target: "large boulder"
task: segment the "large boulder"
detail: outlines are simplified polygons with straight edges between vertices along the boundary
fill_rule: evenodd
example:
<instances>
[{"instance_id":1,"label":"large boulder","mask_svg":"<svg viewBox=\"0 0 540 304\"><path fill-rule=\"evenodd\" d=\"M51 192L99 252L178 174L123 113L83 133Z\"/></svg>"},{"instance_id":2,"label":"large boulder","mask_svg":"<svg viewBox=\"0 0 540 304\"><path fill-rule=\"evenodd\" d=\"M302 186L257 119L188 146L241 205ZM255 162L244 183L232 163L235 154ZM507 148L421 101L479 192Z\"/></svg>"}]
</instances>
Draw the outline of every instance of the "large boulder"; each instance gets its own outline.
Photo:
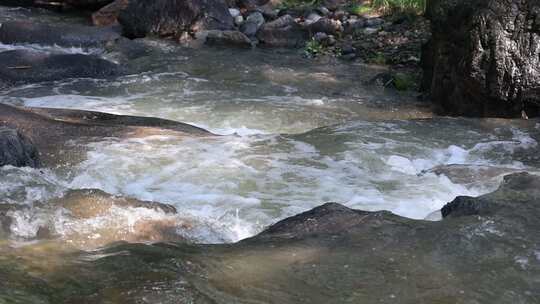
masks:
<instances>
[{"instance_id":1,"label":"large boulder","mask_svg":"<svg viewBox=\"0 0 540 304\"><path fill-rule=\"evenodd\" d=\"M275 47L286 47L288 48L303 47L309 37L308 31L306 30L296 22L292 16L288 15L285 15L273 21L264 24L257 33L257 36L262 46Z\"/></svg>"},{"instance_id":2,"label":"large boulder","mask_svg":"<svg viewBox=\"0 0 540 304\"><path fill-rule=\"evenodd\" d=\"M453 115L476 116L518 117L525 115L532 116L540 115L540 1L504 0L482 0L478 1L458 0L434 0L428 2L427 15L432 23L433 38L425 45L423 52L424 88L430 92L438 113Z\"/></svg>"},{"instance_id":3,"label":"large boulder","mask_svg":"<svg viewBox=\"0 0 540 304\"><path fill-rule=\"evenodd\" d=\"M121 12L118 18L119 23L123 26L124 35L130 38L139 38L151 34L166 37L179 38L186 34L193 34L205 30L230 30L234 27L233 19L229 12L227 4L224 0L198 0L194 1L182 0L157 0L153 1L139 0L130 0L126 9Z\"/></svg>"},{"instance_id":4,"label":"large boulder","mask_svg":"<svg viewBox=\"0 0 540 304\"><path fill-rule=\"evenodd\" d=\"M37 167L39 164L39 154L36 148L29 139L24 136L16 130L2 126L0 126L0 167L8 165L19 167L23 167L27 166L32 167Z\"/></svg>"},{"instance_id":5,"label":"large boulder","mask_svg":"<svg viewBox=\"0 0 540 304\"><path fill-rule=\"evenodd\" d=\"M108 26L112 25L117 24L118 20L119 13L128 7L129 0L115 0L115 1L103 7L92 15L92 21L94 25L101 26Z\"/></svg>"},{"instance_id":6,"label":"large boulder","mask_svg":"<svg viewBox=\"0 0 540 304\"><path fill-rule=\"evenodd\" d=\"M94 55L78 54L53 54L45 52L26 50L13 50L0 53L0 82L9 85L60 80L70 78L105 78L120 74L120 67L114 63Z\"/></svg>"}]
</instances>

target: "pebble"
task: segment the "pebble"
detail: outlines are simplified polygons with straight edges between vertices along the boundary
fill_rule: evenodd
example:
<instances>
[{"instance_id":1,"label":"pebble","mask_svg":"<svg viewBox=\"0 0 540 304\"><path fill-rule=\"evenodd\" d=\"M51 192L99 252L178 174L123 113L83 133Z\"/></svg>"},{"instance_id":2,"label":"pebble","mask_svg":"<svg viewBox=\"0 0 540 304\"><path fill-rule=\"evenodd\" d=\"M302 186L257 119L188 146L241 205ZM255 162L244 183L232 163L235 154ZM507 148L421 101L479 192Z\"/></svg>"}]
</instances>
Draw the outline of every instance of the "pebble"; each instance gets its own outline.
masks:
<instances>
[{"instance_id":1,"label":"pebble","mask_svg":"<svg viewBox=\"0 0 540 304\"><path fill-rule=\"evenodd\" d=\"M240 10L239 10L235 8L229 8L229 12L232 17L235 18L239 16L241 16L241 14Z\"/></svg>"},{"instance_id":2,"label":"pebble","mask_svg":"<svg viewBox=\"0 0 540 304\"><path fill-rule=\"evenodd\" d=\"M239 26L244 23L244 19L242 15L238 15L240 16L236 16L234 19L235 24L238 26Z\"/></svg>"}]
</instances>

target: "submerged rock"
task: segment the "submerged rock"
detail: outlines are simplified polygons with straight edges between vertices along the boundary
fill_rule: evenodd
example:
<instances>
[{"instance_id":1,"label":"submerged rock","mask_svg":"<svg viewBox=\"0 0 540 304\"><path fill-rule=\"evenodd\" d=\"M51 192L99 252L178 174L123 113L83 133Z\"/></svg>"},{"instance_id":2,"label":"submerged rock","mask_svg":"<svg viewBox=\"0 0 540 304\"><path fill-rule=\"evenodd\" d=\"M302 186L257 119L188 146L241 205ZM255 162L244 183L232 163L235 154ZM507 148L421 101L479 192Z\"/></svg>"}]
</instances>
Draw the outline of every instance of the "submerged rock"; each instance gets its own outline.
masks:
<instances>
[{"instance_id":1,"label":"submerged rock","mask_svg":"<svg viewBox=\"0 0 540 304\"><path fill-rule=\"evenodd\" d=\"M165 133L170 134L196 136L214 136L210 132L190 125L168 120L148 117L126 116L87 111L39 108L19 108L0 103L0 125L19 130L22 135L30 139L41 153L41 161L47 166L62 164L67 161L75 162L81 160L85 151L85 143L112 137L126 138ZM75 140L78 145L72 145Z\"/></svg>"},{"instance_id":2,"label":"submerged rock","mask_svg":"<svg viewBox=\"0 0 540 304\"><path fill-rule=\"evenodd\" d=\"M540 115L540 3L536 1L509 0L455 1L438 0L428 2L427 15L431 20L433 37L425 46L423 53L424 87L430 92L438 113L442 114L472 116L520 117L524 116L523 112L530 117Z\"/></svg>"},{"instance_id":3,"label":"submerged rock","mask_svg":"<svg viewBox=\"0 0 540 304\"><path fill-rule=\"evenodd\" d=\"M0 126L0 167L8 165L19 167L23 167L27 166L31 167L35 167L39 166L39 154L36 148L30 140L14 129Z\"/></svg>"},{"instance_id":4,"label":"submerged rock","mask_svg":"<svg viewBox=\"0 0 540 304\"><path fill-rule=\"evenodd\" d=\"M71 190L61 197L35 204L31 207L24 205L0 205L0 233L12 238L27 239L52 239L65 242L80 249L92 249L119 241L142 242L173 241L182 242L186 239L177 232L181 230L190 229L190 222L179 218L175 207L165 204L138 200L111 195L99 190L91 189ZM32 223L27 223L28 219L32 219Z\"/></svg>"},{"instance_id":5,"label":"submerged rock","mask_svg":"<svg viewBox=\"0 0 540 304\"><path fill-rule=\"evenodd\" d=\"M38 82L59 80L71 78L104 78L119 75L121 71L119 66L109 61L94 55L78 54L54 54L46 52L27 50L13 50L0 53L0 81L9 84L34 83Z\"/></svg>"},{"instance_id":6,"label":"submerged rock","mask_svg":"<svg viewBox=\"0 0 540 304\"><path fill-rule=\"evenodd\" d=\"M130 38L137 38L144 37L149 34L157 35L163 37L172 37L178 39L185 34L192 34L206 30L231 30L234 26L233 18L229 12L226 2L222 0L199 0L195 1L179 0L158 0L154 1L136 0L130 0L126 9L122 11L118 19L123 28L124 35Z\"/></svg>"}]
</instances>

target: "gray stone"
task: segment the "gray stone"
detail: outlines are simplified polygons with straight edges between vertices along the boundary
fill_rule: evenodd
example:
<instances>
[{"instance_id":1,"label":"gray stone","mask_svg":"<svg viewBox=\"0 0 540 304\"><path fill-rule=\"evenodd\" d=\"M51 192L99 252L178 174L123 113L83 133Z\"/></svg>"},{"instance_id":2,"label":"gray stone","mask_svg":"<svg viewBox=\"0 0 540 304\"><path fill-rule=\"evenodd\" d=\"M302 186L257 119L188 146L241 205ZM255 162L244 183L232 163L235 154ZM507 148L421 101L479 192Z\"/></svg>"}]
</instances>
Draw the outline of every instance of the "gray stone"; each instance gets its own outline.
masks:
<instances>
[{"instance_id":1,"label":"gray stone","mask_svg":"<svg viewBox=\"0 0 540 304\"><path fill-rule=\"evenodd\" d=\"M253 12L246 18L246 22L251 22L256 24L259 29L265 22L265 20L261 12Z\"/></svg>"},{"instance_id":2,"label":"gray stone","mask_svg":"<svg viewBox=\"0 0 540 304\"><path fill-rule=\"evenodd\" d=\"M240 31L249 37L254 37L256 34L259 28L256 23L252 22L245 22L241 25L240 30Z\"/></svg>"}]
</instances>

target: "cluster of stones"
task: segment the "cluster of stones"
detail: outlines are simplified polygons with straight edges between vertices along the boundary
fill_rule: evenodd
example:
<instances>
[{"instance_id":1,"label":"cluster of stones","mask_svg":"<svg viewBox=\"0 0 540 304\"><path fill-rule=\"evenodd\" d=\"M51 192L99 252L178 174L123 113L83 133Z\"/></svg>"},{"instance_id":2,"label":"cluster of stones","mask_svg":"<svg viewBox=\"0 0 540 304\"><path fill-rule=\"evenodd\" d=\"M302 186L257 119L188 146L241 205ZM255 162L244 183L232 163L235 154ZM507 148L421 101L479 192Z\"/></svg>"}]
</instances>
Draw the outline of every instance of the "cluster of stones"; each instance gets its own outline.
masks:
<instances>
[{"instance_id":1,"label":"cluster of stones","mask_svg":"<svg viewBox=\"0 0 540 304\"><path fill-rule=\"evenodd\" d=\"M359 34L368 35L380 32L386 24L383 18L354 15L345 9L343 0L325 0L316 8L284 8L280 1L270 0L243 0L224 2L220 0L193 1L188 4L182 3L186 1L159 1L149 4L141 0L116 0L95 13L93 17L94 24L103 26L120 22L124 29L124 34L130 38L142 37L148 34L171 37L183 42L188 42L194 40L203 41L211 45L222 45L242 47L252 47L256 45L264 47L284 47L289 48L302 47L311 39L324 46L333 46L345 36ZM163 10L167 7L168 13L158 13L154 16L145 16L146 21L140 21L141 15L149 11ZM205 15L210 16L213 20L196 19L197 12L205 10ZM343 47L345 55L354 53L354 47ZM176 12L174 8L182 8Z\"/></svg>"}]
</instances>

